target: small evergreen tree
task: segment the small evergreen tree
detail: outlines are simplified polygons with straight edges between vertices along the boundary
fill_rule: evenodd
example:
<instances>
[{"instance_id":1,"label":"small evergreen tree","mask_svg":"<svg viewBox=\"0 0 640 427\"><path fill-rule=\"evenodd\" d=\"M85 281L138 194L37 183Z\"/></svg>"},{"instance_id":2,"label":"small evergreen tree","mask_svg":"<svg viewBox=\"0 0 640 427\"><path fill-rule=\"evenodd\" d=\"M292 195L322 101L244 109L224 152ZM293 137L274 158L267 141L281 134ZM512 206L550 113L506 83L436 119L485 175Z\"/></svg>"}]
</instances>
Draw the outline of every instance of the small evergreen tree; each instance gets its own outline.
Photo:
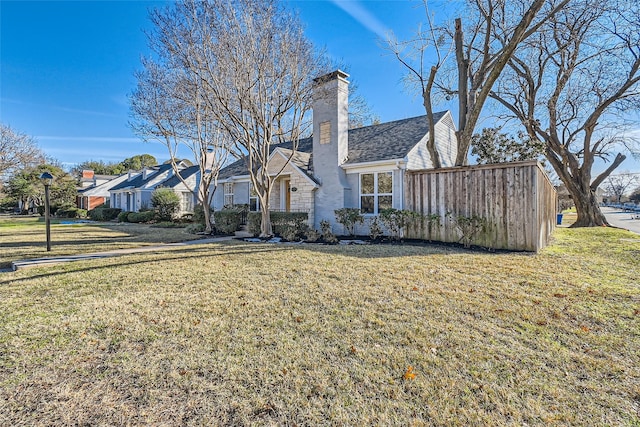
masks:
<instances>
[{"instance_id":1,"label":"small evergreen tree","mask_svg":"<svg viewBox=\"0 0 640 427\"><path fill-rule=\"evenodd\" d=\"M180 198L174 191L168 188L158 188L153 193L151 199L151 203L156 211L159 220L164 221L171 221L176 213L178 212L180 205Z\"/></svg>"}]
</instances>

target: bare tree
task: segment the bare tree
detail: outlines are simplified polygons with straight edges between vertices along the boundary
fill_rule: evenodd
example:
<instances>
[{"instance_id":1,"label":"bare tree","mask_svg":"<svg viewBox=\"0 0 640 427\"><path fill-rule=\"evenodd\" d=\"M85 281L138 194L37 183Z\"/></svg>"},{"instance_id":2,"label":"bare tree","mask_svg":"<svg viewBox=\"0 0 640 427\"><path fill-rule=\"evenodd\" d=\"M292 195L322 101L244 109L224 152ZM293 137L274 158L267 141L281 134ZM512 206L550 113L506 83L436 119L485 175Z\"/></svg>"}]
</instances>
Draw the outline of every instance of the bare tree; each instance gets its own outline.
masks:
<instances>
[{"instance_id":1,"label":"bare tree","mask_svg":"<svg viewBox=\"0 0 640 427\"><path fill-rule=\"evenodd\" d=\"M34 166L45 162L45 156L38 146L34 138L13 129L9 125L0 124L0 182L19 170Z\"/></svg>"},{"instance_id":2,"label":"bare tree","mask_svg":"<svg viewBox=\"0 0 640 427\"><path fill-rule=\"evenodd\" d=\"M640 174L625 172L618 174L613 174L608 176L603 183L605 191L617 198L617 202L621 203L623 196L631 189L640 182Z\"/></svg>"},{"instance_id":3,"label":"bare tree","mask_svg":"<svg viewBox=\"0 0 640 427\"><path fill-rule=\"evenodd\" d=\"M305 36L298 18L284 10L282 3L272 0L239 0L231 3L226 0L212 0L206 1L184 0L177 3L172 12L156 16L157 26L161 26L163 46L174 54L184 68L195 72L202 89L202 98L236 146L234 154L245 162L253 187L257 193L262 214L261 236L272 235L269 207L273 183L285 167L277 171L270 170L269 163L273 145L291 141L294 153L300 137L308 125L307 114L311 109L312 78L320 74L320 62L312 46Z\"/></svg>"},{"instance_id":4,"label":"bare tree","mask_svg":"<svg viewBox=\"0 0 640 427\"><path fill-rule=\"evenodd\" d=\"M205 233L212 233L212 220L209 207L211 204L220 170L227 160L233 144L223 130L208 104L204 102L203 91L198 75L191 69L180 66L181 62L174 59L170 49L161 49L162 41L157 39L158 33L151 33L152 44L158 57L158 62L150 59L143 59L144 69L136 74L137 80L137 88L130 97L133 120L131 126L136 133L146 140L158 140L167 147L174 173L187 188L191 188L179 168L178 148L183 147L188 149L199 168L199 174L196 186L191 189L198 202L203 206L205 222ZM162 15L157 13L152 16L157 28L163 24Z\"/></svg>"},{"instance_id":5,"label":"bare tree","mask_svg":"<svg viewBox=\"0 0 640 427\"><path fill-rule=\"evenodd\" d=\"M511 70L492 94L525 128L530 137L545 142L545 155L573 198L577 212L576 227L608 225L606 219L600 210L595 194L597 188L627 157L619 151L607 169L592 180L592 169L596 158L607 159L613 152L635 142L624 133L628 127L627 114L640 108L640 10L636 1L603 2L592 0L573 1L570 6L546 22L543 28L523 46L521 50L509 63Z\"/></svg>"},{"instance_id":6,"label":"bare tree","mask_svg":"<svg viewBox=\"0 0 640 427\"><path fill-rule=\"evenodd\" d=\"M391 49L402 64L406 66L413 79L420 87L430 127L433 128L433 93L436 88L448 98L458 96L458 117L456 165L466 165L473 134L491 90L519 45L530 36L536 33L542 24L567 4L570 0L535 0L531 2L523 0L469 0L467 27L471 29L466 35L462 18L455 19L454 32L445 27L437 28L434 24L428 8L427 0L423 0L427 19L427 31L419 31L415 39L404 43L390 42ZM438 78L452 49L455 54L456 83L452 84ZM435 148L435 138L431 135L427 146L435 167L440 167L439 156ZM430 68L424 62L430 60L434 62ZM427 54L433 49L433 56Z\"/></svg>"}]
</instances>

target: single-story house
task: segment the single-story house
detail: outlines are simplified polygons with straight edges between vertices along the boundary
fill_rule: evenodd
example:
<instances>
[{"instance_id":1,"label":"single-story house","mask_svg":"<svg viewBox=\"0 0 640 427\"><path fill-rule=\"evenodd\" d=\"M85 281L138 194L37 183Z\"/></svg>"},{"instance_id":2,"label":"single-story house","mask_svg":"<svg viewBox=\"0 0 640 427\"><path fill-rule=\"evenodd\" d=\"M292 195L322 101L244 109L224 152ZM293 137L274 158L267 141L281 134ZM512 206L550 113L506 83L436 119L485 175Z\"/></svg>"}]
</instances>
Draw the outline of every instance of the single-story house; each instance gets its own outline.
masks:
<instances>
[{"instance_id":1,"label":"single-story house","mask_svg":"<svg viewBox=\"0 0 640 427\"><path fill-rule=\"evenodd\" d=\"M198 188L200 176L200 167L197 165L187 167L179 172L185 183L175 174L172 175L167 179L159 183L156 187L157 188L163 187L170 188L180 197L180 210L178 214L180 215L194 212L194 207L197 202L197 200L193 190Z\"/></svg>"},{"instance_id":2,"label":"single-story house","mask_svg":"<svg viewBox=\"0 0 640 427\"><path fill-rule=\"evenodd\" d=\"M125 175L126 179L110 189L111 207L119 208L124 211L137 212L145 208L151 208L151 197L154 190L163 187L171 188L180 195L181 203L180 214L192 213L195 200L192 189L185 187L181 180L176 176L170 163L166 163L159 166L147 167L140 172L131 171ZM199 177L199 167L191 165L183 161L178 164L180 174L190 187L196 188Z\"/></svg>"},{"instance_id":3,"label":"single-story house","mask_svg":"<svg viewBox=\"0 0 640 427\"><path fill-rule=\"evenodd\" d=\"M79 189L76 199L76 204L78 208L89 210L93 209L105 203L110 202L110 190L117 185L121 183L128 178L128 174L121 174L123 175L112 177L111 179L89 187Z\"/></svg>"},{"instance_id":4,"label":"single-story house","mask_svg":"<svg viewBox=\"0 0 640 427\"><path fill-rule=\"evenodd\" d=\"M313 107L313 136L299 141L296 153L292 152L292 143L273 146L269 164L269 172L276 177L270 201L271 210L307 212L310 226L320 230L320 221L328 220L338 234L344 232L336 221L334 211L345 207L361 209L365 216L372 217L385 208L404 209L404 176L406 171L432 168L432 163L426 146L429 132L434 131L436 144L443 166L454 166L457 147L454 121L450 112L446 111L435 114L435 128L430 130L426 116L421 116L353 129L348 129L348 74L339 70L315 79ZM212 205L217 210L229 205L248 204L251 210L259 210L257 196L252 190L248 173L243 161L239 160L221 170ZM361 234L368 233L367 229L360 229Z\"/></svg>"}]
</instances>

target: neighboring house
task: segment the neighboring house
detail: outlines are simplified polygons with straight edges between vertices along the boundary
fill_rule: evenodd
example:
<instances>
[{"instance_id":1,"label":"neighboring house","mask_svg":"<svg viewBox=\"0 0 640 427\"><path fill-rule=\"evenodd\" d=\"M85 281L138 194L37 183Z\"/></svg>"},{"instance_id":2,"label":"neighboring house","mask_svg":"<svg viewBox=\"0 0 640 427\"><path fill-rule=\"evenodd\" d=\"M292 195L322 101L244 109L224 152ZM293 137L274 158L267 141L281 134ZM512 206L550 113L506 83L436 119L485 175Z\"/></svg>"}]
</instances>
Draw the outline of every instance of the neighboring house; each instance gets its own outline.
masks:
<instances>
[{"instance_id":1,"label":"neighboring house","mask_svg":"<svg viewBox=\"0 0 640 427\"><path fill-rule=\"evenodd\" d=\"M117 185L128 179L128 174L124 174L119 176L115 176L111 179L89 187L79 189L76 199L76 204L78 208L89 210L93 209L105 203L110 202L110 190Z\"/></svg>"},{"instance_id":2,"label":"neighboring house","mask_svg":"<svg viewBox=\"0 0 640 427\"><path fill-rule=\"evenodd\" d=\"M124 211L137 212L144 208L151 208L151 196L154 190L164 181L174 175L172 167L170 163L166 163L158 166L147 167L139 172L130 171L124 181L110 189L111 207L122 209ZM184 169L189 166L181 162L178 166L180 170Z\"/></svg>"},{"instance_id":3,"label":"neighboring house","mask_svg":"<svg viewBox=\"0 0 640 427\"><path fill-rule=\"evenodd\" d=\"M117 175L105 175L95 174L93 170L82 170L81 175L79 182L80 188L85 188L96 187L108 182L118 177Z\"/></svg>"},{"instance_id":4,"label":"neighboring house","mask_svg":"<svg viewBox=\"0 0 640 427\"><path fill-rule=\"evenodd\" d=\"M348 129L348 75L338 70L315 80L313 112L313 136L299 141L297 151L292 155L292 143L272 146L269 171L274 176L282 171L275 181L270 201L271 210L308 212L309 224L316 229L320 229L320 221L327 220L334 226L334 231L342 232L341 228L336 227L335 210L346 207L359 208L367 216L374 216L385 208L404 209L404 175L406 171L432 168L432 163L426 146L429 130L426 115L355 129ZM251 188L249 177L244 162L240 160L221 170L212 205L216 210L235 204L248 204L251 210L258 210L257 197ZM435 114L435 134L436 144L444 167L454 165L457 147L454 121L449 111Z\"/></svg>"},{"instance_id":5,"label":"neighboring house","mask_svg":"<svg viewBox=\"0 0 640 427\"><path fill-rule=\"evenodd\" d=\"M180 175L184 180L187 185L187 187L178 176L174 175L159 183L156 188L164 187L173 189L180 198L180 210L178 214L180 215L194 212L194 207L197 202L197 200L194 194L194 189L198 188L200 176L200 167L197 165L193 166L190 166L180 171Z\"/></svg>"}]
</instances>

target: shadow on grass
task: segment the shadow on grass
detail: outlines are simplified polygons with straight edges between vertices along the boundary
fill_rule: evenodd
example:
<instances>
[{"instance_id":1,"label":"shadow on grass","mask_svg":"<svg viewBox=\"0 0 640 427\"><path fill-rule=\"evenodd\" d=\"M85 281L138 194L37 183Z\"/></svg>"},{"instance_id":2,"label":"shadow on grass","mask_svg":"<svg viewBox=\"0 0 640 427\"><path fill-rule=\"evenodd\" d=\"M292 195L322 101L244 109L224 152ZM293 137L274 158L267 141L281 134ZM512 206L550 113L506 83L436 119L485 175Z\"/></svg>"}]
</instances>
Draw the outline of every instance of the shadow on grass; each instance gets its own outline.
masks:
<instances>
[{"instance_id":1,"label":"shadow on grass","mask_svg":"<svg viewBox=\"0 0 640 427\"><path fill-rule=\"evenodd\" d=\"M245 248L247 250L234 250L222 251L215 253L202 253L207 249L203 248L191 248L176 250L157 252L152 251L141 253L113 255L103 258L80 259L76 261L64 262L56 264L51 264L50 267L54 267L66 264L72 266L63 270L41 273L22 278L14 278L6 280L0 280L0 285L11 284L43 278L53 277L67 274L115 268L123 266L140 265L165 261L169 261L233 255L242 255L289 250L293 248L271 246L262 248L253 246ZM115 262L110 262L97 266L86 266L78 261L94 261L96 260L112 260ZM123 258L129 256L151 256L151 258L126 262ZM240 248L236 245L227 249L238 249ZM193 253L197 251L197 254L185 255L185 253ZM40 267L32 267L33 269L47 267L44 266ZM219 251L224 248L218 248Z\"/></svg>"}]
</instances>

